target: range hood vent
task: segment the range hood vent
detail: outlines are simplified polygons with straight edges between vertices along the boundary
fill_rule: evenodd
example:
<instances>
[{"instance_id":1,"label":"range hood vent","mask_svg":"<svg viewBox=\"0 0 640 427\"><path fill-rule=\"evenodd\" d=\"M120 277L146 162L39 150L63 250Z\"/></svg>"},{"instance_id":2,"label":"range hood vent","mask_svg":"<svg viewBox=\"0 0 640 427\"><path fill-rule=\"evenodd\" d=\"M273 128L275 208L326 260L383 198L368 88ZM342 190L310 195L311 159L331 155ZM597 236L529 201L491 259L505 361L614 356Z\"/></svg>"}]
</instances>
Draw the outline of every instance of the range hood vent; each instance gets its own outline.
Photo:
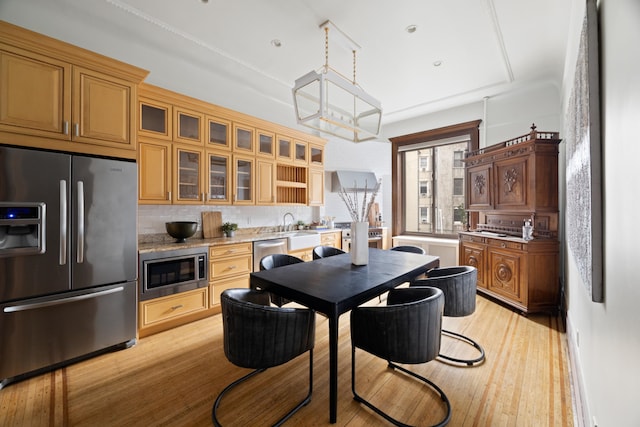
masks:
<instances>
[{"instance_id":1,"label":"range hood vent","mask_svg":"<svg viewBox=\"0 0 640 427\"><path fill-rule=\"evenodd\" d=\"M332 184L331 188L332 192L339 192L343 188L347 191L364 191L365 187L369 191L374 190L377 184L377 178L373 172L353 171L336 171L332 173Z\"/></svg>"}]
</instances>

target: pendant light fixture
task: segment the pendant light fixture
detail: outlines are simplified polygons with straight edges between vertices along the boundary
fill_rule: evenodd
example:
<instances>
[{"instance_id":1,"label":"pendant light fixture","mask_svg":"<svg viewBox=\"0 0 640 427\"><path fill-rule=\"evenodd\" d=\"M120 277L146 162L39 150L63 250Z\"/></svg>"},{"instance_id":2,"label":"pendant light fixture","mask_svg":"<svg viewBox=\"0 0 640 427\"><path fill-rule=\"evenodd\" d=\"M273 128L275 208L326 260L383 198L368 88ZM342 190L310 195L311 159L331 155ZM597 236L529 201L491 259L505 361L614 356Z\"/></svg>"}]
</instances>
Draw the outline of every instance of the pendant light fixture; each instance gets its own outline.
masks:
<instances>
[{"instance_id":1,"label":"pendant light fixture","mask_svg":"<svg viewBox=\"0 0 640 427\"><path fill-rule=\"evenodd\" d=\"M294 103L297 122L326 134L330 134L354 142L360 142L376 138L380 134L381 117L382 111L380 102L364 91L356 82L356 52L360 47L330 21L326 21L319 26L325 31L325 64L317 71L312 71L297 79L293 88ZM353 79L351 80L329 67L329 39L339 42L353 53Z\"/></svg>"}]
</instances>

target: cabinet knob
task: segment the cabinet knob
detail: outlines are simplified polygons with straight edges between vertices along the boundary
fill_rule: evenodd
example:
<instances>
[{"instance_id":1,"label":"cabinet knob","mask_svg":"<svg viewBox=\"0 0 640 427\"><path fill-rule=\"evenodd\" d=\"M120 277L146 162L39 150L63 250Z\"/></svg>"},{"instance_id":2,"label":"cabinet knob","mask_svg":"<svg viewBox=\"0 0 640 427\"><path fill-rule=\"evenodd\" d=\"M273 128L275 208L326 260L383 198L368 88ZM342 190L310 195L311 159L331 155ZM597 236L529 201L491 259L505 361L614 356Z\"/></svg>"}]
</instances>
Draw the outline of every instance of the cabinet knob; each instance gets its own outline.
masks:
<instances>
[{"instance_id":1,"label":"cabinet knob","mask_svg":"<svg viewBox=\"0 0 640 427\"><path fill-rule=\"evenodd\" d=\"M183 307L183 305L181 304L173 306L172 305L171 310L176 310Z\"/></svg>"}]
</instances>

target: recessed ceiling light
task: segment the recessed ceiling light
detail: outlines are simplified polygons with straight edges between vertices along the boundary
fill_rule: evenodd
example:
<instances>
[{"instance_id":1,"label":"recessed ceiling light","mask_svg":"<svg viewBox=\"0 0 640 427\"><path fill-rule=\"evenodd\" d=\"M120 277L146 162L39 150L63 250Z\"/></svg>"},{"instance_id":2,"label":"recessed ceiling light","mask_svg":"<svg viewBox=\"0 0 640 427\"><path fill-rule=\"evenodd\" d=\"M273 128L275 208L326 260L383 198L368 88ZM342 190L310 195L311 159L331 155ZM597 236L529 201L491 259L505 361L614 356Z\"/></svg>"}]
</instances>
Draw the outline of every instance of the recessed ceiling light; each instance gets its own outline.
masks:
<instances>
[{"instance_id":1,"label":"recessed ceiling light","mask_svg":"<svg viewBox=\"0 0 640 427\"><path fill-rule=\"evenodd\" d=\"M406 27L405 30L407 33L411 34L417 31L417 26L412 24Z\"/></svg>"},{"instance_id":2,"label":"recessed ceiling light","mask_svg":"<svg viewBox=\"0 0 640 427\"><path fill-rule=\"evenodd\" d=\"M438 67L442 65L442 61L441 60L437 60L433 62L433 66L435 67Z\"/></svg>"},{"instance_id":3,"label":"recessed ceiling light","mask_svg":"<svg viewBox=\"0 0 640 427\"><path fill-rule=\"evenodd\" d=\"M277 48L281 47L282 45L281 41L278 39L274 39L270 41L271 45Z\"/></svg>"}]
</instances>

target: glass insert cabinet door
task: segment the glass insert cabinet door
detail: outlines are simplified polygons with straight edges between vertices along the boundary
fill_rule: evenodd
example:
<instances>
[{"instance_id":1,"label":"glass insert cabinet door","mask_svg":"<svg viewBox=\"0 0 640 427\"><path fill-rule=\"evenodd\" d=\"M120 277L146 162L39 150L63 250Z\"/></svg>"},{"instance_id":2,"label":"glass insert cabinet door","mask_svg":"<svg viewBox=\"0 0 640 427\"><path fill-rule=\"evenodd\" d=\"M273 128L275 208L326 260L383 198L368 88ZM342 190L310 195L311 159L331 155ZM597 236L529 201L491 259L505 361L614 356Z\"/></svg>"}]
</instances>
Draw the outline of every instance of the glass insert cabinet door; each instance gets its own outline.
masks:
<instances>
[{"instance_id":1,"label":"glass insert cabinet door","mask_svg":"<svg viewBox=\"0 0 640 427\"><path fill-rule=\"evenodd\" d=\"M215 118L208 118L208 143L211 148L222 149L230 149L231 147L230 143L231 137L231 122L224 120Z\"/></svg>"},{"instance_id":2,"label":"glass insert cabinet door","mask_svg":"<svg viewBox=\"0 0 640 427\"><path fill-rule=\"evenodd\" d=\"M230 185L230 156L222 153L208 153L208 201L214 204L230 203L229 195Z\"/></svg>"},{"instance_id":3,"label":"glass insert cabinet door","mask_svg":"<svg viewBox=\"0 0 640 427\"><path fill-rule=\"evenodd\" d=\"M254 188L253 184L254 166L254 161L250 158L246 158L234 157L235 175L235 198L234 202L237 204L252 204L254 200Z\"/></svg>"},{"instance_id":4,"label":"glass insert cabinet door","mask_svg":"<svg viewBox=\"0 0 640 427\"><path fill-rule=\"evenodd\" d=\"M202 192L201 187L201 161L202 153L199 151L180 148L176 148L177 170L177 197L176 201L192 202L196 202L200 201Z\"/></svg>"},{"instance_id":5,"label":"glass insert cabinet door","mask_svg":"<svg viewBox=\"0 0 640 427\"><path fill-rule=\"evenodd\" d=\"M277 150L277 160L282 161L291 161L293 157L292 152L293 151L292 146L292 140L288 138L282 137L278 137L277 146L276 144Z\"/></svg>"}]
</instances>

